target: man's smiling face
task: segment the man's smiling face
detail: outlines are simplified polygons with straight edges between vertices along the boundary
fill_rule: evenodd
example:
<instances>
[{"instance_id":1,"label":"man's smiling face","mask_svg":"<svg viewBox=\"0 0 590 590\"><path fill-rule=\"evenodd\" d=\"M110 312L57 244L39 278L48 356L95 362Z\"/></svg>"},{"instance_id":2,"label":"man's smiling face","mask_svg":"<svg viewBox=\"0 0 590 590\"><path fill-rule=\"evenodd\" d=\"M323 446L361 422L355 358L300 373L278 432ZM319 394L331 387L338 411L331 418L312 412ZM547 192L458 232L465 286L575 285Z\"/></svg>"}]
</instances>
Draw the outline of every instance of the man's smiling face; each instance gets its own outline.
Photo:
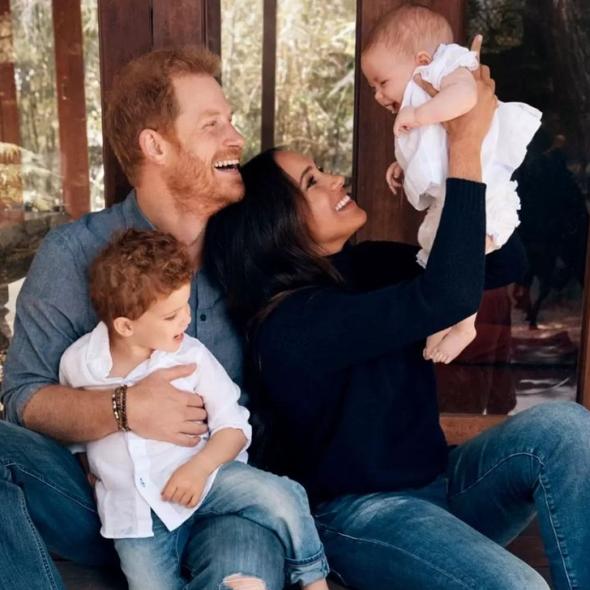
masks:
<instances>
[{"instance_id":1,"label":"man's smiling face","mask_svg":"<svg viewBox=\"0 0 590 590\"><path fill-rule=\"evenodd\" d=\"M174 155L165 172L165 179L178 207L181 211L212 214L225 206L242 198L244 187L239 168L244 140L232 123L232 112L220 86L213 77L206 75L187 75L172 79L180 112L174 123L174 137L170 138Z\"/></svg>"}]
</instances>

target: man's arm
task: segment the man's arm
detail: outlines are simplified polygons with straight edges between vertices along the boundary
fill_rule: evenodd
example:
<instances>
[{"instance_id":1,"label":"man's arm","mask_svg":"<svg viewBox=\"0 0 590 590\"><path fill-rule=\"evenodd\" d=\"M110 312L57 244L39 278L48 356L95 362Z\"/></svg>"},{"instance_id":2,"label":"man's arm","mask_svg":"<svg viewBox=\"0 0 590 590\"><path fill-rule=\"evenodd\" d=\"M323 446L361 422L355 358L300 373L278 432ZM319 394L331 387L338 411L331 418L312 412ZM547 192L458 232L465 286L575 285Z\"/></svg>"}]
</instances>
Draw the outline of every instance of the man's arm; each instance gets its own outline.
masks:
<instances>
[{"instance_id":1,"label":"man's arm","mask_svg":"<svg viewBox=\"0 0 590 590\"><path fill-rule=\"evenodd\" d=\"M189 375L195 371L195 365L182 365L152 373L127 391L128 422L130 429L142 437L171 442L183 446L193 446L197 444L200 436L207 431L206 416L200 396L179 391L169 382ZM32 397L23 412L24 426L66 443L85 442L102 438L116 431L117 427L112 410L112 390L91 390L75 389L59 385L51 385L39 389Z\"/></svg>"},{"instance_id":2,"label":"man's arm","mask_svg":"<svg viewBox=\"0 0 590 590\"><path fill-rule=\"evenodd\" d=\"M111 391L84 391L59 385L58 372L59 362L64 350L79 337L93 328L96 320L91 310L87 287L85 260L79 260L85 254L80 249L74 252L71 248L71 228L64 227L48 235L37 253L17 301L15 331L6 362L2 398L9 420L65 442L81 442L98 439L114 431L116 426L111 407ZM197 437L207 430L202 422L207 419L199 396L177 391L168 381L194 372L194 366L164 370L154 373L128 391L128 415L130 427L140 435L190 446L199 442Z\"/></svg>"}]
</instances>

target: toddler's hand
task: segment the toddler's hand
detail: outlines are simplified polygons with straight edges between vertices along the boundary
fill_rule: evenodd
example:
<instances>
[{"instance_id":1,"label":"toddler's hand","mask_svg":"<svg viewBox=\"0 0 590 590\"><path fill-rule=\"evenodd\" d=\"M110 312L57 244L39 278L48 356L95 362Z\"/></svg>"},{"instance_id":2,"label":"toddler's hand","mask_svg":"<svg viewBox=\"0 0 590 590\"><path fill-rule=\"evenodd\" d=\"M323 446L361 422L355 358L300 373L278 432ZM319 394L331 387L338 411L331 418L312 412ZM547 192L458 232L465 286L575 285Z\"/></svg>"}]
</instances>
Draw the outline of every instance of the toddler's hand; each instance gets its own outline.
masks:
<instances>
[{"instance_id":1,"label":"toddler's hand","mask_svg":"<svg viewBox=\"0 0 590 590\"><path fill-rule=\"evenodd\" d=\"M209 476L209 472L194 458L176 469L165 486L162 492L162 499L166 501L174 502L191 508L195 507L199 501L203 492L206 482Z\"/></svg>"},{"instance_id":2,"label":"toddler's hand","mask_svg":"<svg viewBox=\"0 0 590 590\"><path fill-rule=\"evenodd\" d=\"M407 134L410 130L420 126L416 114L416 108L409 106L405 106L398 113L395 120L393 130L395 136L397 137L402 134Z\"/></svg>"},{"instance_id":3,"label":"toddler's hand","mask_svg":"<svg viewBox=\"0 0 590 590\"><path fill-rule=\"evenodd\" d=\"M392 193L396 196L402 185L401 178L402 173L402 169L398 162L394 161L388 166L385 177L388 185Z\"/></svg>"}]
</instances>

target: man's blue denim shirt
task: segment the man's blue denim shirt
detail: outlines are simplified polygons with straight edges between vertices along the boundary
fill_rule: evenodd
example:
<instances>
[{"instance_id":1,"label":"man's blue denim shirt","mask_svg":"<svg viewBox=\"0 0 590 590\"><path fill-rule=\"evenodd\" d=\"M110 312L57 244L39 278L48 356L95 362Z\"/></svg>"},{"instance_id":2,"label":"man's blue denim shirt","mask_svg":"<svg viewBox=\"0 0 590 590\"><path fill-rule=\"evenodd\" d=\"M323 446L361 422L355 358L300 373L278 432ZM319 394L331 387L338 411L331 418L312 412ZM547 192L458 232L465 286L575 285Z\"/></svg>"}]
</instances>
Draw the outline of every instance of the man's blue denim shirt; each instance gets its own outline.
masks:
<instances>
[{"instance_id":1,"label":"man's blue denim shirt","mask_svg":"<svg viewBox=\"0 0 590 590\"><path fill-rule=\"evenodd\" d=\"M123 202L96 213L90 213L79 220L56 228L46 236L35 257L17 300L14 333L5 364L2 398L8 420L22 425L23 410L36 391L45 386L58 383L58 369L61 356L68 346L95 327L98 321L90 300L88 288L88 268L95 257L106 245L115 233L129 228L153 229L153 224L141 213L133 190ZM223 296L204 270L200 270L192 280L190 302L192 317L187 333L200 339L217 358L234 381L241 385L243 353L242 342L228 316Z\"/></svg>"}]
</instances>

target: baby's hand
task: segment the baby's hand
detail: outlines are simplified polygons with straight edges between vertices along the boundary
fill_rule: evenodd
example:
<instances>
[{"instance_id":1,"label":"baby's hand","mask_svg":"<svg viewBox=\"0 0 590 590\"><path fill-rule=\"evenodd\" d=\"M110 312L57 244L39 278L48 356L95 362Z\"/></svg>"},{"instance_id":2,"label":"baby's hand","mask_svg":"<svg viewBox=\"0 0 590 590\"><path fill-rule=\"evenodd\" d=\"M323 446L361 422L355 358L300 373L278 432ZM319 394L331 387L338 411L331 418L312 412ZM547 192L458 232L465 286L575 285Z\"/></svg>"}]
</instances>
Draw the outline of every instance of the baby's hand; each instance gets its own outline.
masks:
<instances>
[{"instance_id":1,"label":"baby's hand","mask_svg":"<svg viewBox=\"0 0 590 590\"><path fill-rule=\"evenodd\" d=\"M173 502L192 508L198 504L202 494L207 480L210 474L198 461L196 457L175 470L162 491L162 500Z\"/></svg>"},{"instance_id":2,"label":"baby's hand","mask_svg":"<svg viewBox=\"0 0 590 590\"><path fill-rule=\"evenodd\" d=\"M485 254L488 254L498 249L498 247L494 240L492 236L488 235L486 235L485 244Z\"/></svg>"},{"instance_id":3,"label":"baby's hand","mask_svg":"<svg viewBox=\"0 0 590 590\"><path fill-rule=\"evenodd\" d=\"M401 176L403 171L401 167L398 162L394 161L388 166L385 177L388 185L392 193L396 196L402 185Z\"/></svg>"},{"instance_id":4,"label":"baby's hand","mask_svg":"<svg viewBox=\"0 0 590 590\"><path fill-rule=\"evenodd\" d=\"M394 124L393 131L396 138L402 134L407 134L410 130L420 126L416 114L416 109L410 106L406 106L401 109L397 115Z\"/></svg>"}]
</instances>

